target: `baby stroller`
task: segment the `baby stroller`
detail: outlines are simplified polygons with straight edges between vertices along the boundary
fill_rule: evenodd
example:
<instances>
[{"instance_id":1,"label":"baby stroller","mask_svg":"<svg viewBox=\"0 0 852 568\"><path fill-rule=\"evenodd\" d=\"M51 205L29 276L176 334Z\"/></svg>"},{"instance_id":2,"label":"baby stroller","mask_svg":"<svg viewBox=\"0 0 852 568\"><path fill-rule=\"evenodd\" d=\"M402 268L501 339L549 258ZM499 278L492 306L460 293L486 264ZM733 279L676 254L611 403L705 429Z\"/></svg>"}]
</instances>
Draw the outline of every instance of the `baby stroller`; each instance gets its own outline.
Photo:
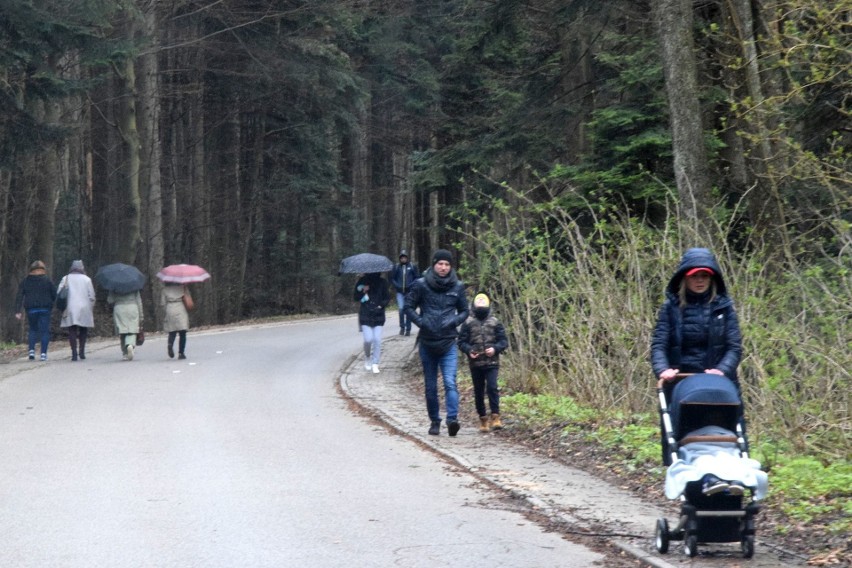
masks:
<instances>
[{"instance_id":1,"label":"baby stroller","mask_svg":"<svg viewBox=\"0 0 852 568\"><path fill-rule=\"evenodd\" d=\"M725 444L733 454L748 459L748 445L744 432L742 417L742 406L737 387L726 377L710 374L696 374L687 376L674 385L674 389L657 388L664 434L664 448L673 462L685 463L686 444ZM682 493L677 497L681 502L680 514L677 526L670 530L666 518L659 518L656 523L655 544L659 553L667 553L671 540L683 540L685 554L691 558L697 554L699 543L717 543L740 542L743 558L751 558L754 553L755 517L761 507L755 502L753 488L743 488L752 494L749 499L745 490L733 495L727 492L707 494L702 490L702 480L696 479L685 483ZM717 426L736 434L731 436L686 436L692 431L708 427L708 418Z\"/></svg>"}]
</instances>

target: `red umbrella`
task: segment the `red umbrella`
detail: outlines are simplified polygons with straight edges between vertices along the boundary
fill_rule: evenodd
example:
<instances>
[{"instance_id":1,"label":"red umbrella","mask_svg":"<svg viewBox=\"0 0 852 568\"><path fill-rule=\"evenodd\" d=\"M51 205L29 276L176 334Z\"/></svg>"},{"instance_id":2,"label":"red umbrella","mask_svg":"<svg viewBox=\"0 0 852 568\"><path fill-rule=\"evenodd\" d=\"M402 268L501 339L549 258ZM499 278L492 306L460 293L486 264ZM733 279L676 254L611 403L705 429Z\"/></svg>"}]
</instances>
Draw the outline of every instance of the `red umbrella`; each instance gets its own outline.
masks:
<instances>
[{"instance_id":1,"label":"red umbrella","mask_svg":"<svg viewBox=\"0 0 852 568\"><path fill-rule=\"evenodd\" d=\"M176 264L167 266L161 269L156 275L161 281L181 284L202 282L210 278L210 274L206 270L199 266L186 264Z\"/></svg>"}]
</instances>

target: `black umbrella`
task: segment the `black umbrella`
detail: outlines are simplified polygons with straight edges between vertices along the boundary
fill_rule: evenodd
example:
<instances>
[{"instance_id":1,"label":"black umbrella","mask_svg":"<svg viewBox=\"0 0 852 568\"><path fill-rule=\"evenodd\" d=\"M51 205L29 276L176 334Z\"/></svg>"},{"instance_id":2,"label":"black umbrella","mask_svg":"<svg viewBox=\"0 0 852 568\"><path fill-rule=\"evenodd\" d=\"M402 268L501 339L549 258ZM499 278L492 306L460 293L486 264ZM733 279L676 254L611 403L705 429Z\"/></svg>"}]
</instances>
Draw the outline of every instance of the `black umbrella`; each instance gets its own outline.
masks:
<instances>
[{"instance_id":1,"label":"black umbrella","mask_svg":"<svg viewBox=\"0 0 852 568\"><path fill-rule=\"evenodd\" d=\"M127 294L143 289L147 277L134 266L121 263L114 263L100 268L95 275L95 280L101 287L118 294Z\"/></svg>"},{"instance_id":2,"label":"black umbrella","mask_svg":"<svg viewBox=\"0 0 852 568\"><path fill-rule=\"evenodd\" d=\"M340 263L339 274L350 273L374 273L385 272L393 269L394 265L392 261L385 256L369 253L361 253L343 259Z\"/></svg>"}]
</instances>

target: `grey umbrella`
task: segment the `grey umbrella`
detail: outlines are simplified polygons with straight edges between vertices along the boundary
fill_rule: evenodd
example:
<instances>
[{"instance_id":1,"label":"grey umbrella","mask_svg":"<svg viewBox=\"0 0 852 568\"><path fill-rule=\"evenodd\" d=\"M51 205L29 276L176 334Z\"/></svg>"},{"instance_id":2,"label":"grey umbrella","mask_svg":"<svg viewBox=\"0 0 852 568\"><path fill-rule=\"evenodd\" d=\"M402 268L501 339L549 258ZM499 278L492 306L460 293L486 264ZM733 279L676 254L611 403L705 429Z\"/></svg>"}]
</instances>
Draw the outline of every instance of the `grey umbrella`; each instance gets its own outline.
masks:
<instances>
[{"instance_id":1,"label":"grey umbrella","mask_svg":"<svg viewBox=\"0 0 852 568\"><path fill-rule=\"evenodd\" d=\"M142 289L146 281L146 276L134 266L121 263L114 263L100 268L95 275L95 281L103 288L118 294L128 294Z\"/></svg>"},{"instance_id":2,"label":"grey umbrella","mask_svg":"<svg viewBox=\"0 0 852 568\"><path fill-rule=\"evenodd\" d=\"M374 273L385 272L393 269L394 264L390 259L384 256L370 253L361 253L343 259L340 263L339 274L350 273Z\"/></svg>"}]
</instances>

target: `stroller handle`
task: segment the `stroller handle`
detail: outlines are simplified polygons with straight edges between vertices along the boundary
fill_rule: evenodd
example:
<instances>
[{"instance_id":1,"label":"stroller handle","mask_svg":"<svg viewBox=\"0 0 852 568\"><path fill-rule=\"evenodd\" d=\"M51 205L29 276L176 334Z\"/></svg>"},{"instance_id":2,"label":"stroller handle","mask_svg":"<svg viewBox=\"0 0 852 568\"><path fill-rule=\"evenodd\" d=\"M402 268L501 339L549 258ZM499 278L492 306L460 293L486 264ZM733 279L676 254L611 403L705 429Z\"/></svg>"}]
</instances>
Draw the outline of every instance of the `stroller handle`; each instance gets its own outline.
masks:
<instances>
[{"instance_id":1,"label":"stroller handle","mask_svg":"<svg viewBox=\"0 0 852 568\"><path fill-rule=\"evenodd\" d=\"M673 380L669 380L659 379L657 382L657 390L659 391L663 389L663 387L666 383L670 383L674 384L678 381L685 378L693 375L697 373L677 373Z\"/></svg>"}]
</instances>

